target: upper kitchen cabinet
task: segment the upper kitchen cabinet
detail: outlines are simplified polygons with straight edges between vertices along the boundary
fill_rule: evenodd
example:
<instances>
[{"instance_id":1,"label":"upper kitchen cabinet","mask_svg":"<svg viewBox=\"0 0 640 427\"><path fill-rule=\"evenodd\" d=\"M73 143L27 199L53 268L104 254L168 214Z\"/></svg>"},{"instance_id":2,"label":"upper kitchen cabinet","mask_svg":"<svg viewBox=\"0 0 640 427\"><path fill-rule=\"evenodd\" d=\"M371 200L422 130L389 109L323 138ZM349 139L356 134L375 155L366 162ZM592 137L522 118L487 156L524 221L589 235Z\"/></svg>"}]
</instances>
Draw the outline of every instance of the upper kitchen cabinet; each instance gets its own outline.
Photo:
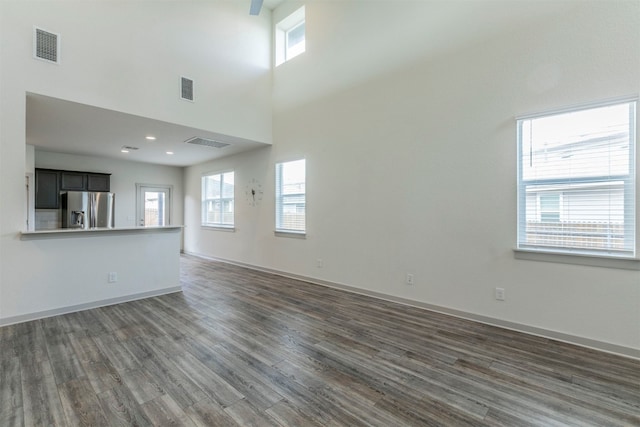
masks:
<instances>
[{"instance_id":1,"label":"upper kitchen cabinet","mask_svg":"<svg viewBox=\"0 0 640 427\"><path fill-rule=\"evenodd\" d=\"M39 169L35 169L35 209L59 209L60 176L60 172L55 170Z\"/></svg>"},{"instance_id":2,"label":"upper kitchen cabinet","mask_svg":"<svg viewBox=\"0 0 640 427\"><path fill-rule=\"evenodd\" d=\"M110 191L110 174L87 173L87 191L101 191L106 192Z\"/></svg>"},{"instance_id":3,"label":"upper kitchen cabinet","mask_svg":"<svg viewBox=\"0 0 640 427\"><path fill-rule=\"evenodd\" d=\"M46 169L36 169L36 192L35 209L59 209L59 195L61 191L85 191L110 192L110 174L100 173L58 170Z\"/></svg>"},{"instance_id":4,"label":"upper kitchen cabinet","mask_svg":"<svg viewBox=\"0 0 640 427\"><path fill-rule=\"evenodd\" d=\"M110 174L86 172L66 171L60 171L61 180L60 187L60 191L101 191L106 192L110 191Z\"/></svg>"},{"instance_id":5,"label":"upper kitchen cabinet","mask_svg":"<svg viewBox=\"0 0 640 427\"><path fill-rule=\"evenodd\" d=\"M87 173L78 172L62 171L61 174L61 190L66 191L85 191L87 188Z\"/></svg>"}]
</instances>

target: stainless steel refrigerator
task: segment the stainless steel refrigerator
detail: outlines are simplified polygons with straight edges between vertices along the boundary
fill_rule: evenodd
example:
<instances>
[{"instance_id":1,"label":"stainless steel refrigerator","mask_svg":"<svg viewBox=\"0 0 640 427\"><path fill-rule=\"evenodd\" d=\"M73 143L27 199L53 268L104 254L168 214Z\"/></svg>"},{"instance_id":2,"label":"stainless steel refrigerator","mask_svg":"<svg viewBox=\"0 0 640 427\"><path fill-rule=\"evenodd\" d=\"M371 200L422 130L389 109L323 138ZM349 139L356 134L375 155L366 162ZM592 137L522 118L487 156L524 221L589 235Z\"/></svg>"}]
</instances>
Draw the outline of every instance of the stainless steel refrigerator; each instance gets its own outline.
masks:
<instances>
[{"instance_id":1,"label":"stainless steel refrigerator","mask_svg":"<svg viewBox=\"0 0 640 427\"><path fill-rule=\"evenodd\" d=\"M95 228L114 228L114 217L115 193L104 192L66 191L61 193L61 206L62 228L90 229Z\"/></svg>"}]
</instances>

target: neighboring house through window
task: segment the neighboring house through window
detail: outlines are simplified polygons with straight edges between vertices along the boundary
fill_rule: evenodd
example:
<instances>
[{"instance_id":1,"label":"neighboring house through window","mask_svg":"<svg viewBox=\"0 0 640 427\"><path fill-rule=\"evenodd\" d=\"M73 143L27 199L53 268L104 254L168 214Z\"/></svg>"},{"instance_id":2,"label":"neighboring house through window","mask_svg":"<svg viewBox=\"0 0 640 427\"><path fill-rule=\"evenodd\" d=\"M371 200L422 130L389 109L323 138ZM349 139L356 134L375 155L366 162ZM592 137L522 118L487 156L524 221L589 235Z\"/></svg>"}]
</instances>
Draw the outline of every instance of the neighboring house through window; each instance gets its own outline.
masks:
<instances>
[{"instance_id":1,"label":"neighboring house through window","mask_svg":"<svg viewBox=\"0 0 640 427\"><path fill-rule=\"evenodd\" d=\"M539 216L538 220L543 223L555 223L560 222L561 215L560 214L560 193L556 192L551 192L547 193L538 193L538 203Z\"/></svg>"},{"instance_id":2,"label":"neighboring house through window","mask_svg":"<svg viewBox=\"0 0 640 427\"><path fill-rule=\"evenodd\" d=\"M636 101L631 101L518 119L518 248L567 253L635 257L636 189L635 167L636 115Z\"/></svg>"},{"instance_id":3,"label":"neighboring house through window","mask_svg":"<svg viewBox=\"0 0 640 427\"><path fill-rule=\"evenodd\" d=\"M305 233L306 229L306 163L305 159L276 164L276 231L296 233Z\"/></svg>"},{"instance_id":4,"label":"neighboring house through window","mask_svg":"<svg viewBox=\"0 0 640 427\"><path fill-rule=\"evenodd\" d=\"M209 174L202 176L202 226L225 227L230 228L234 226L234 171L223 173Z\"/></svg>"}]
</instances>

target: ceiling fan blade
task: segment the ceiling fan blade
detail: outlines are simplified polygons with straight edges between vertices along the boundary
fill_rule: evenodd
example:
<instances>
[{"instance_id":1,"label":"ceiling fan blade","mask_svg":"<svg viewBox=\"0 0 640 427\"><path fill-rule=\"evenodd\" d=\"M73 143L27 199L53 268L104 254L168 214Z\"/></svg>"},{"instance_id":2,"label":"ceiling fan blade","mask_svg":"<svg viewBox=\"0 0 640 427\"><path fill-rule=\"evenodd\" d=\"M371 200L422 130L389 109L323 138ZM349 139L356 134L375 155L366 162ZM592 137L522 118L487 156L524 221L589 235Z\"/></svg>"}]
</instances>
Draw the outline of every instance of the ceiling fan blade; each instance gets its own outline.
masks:
<instances>
[{"instance_id":1,"label":"ceiling fan blade","mask_svg":"<svg viewBox=\"0 0 640 427\"><path fill-rule=\"evenodd\" d=\"M261 8L262 8L263 0L251 0L250 13L250 15L254 15L255 16L259 15Z\"/></svg>"}]
</instances>

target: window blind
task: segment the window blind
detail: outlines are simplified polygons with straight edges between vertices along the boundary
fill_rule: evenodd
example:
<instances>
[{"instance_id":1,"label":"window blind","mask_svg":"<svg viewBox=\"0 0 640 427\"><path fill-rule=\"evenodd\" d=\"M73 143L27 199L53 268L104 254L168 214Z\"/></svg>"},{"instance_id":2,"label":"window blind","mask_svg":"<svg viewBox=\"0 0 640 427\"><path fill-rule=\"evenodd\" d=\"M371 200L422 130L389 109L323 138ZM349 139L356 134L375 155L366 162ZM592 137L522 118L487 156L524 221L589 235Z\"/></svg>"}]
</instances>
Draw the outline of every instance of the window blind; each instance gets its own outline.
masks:
<instances>
[{"instance_id":1,"label":"window blind","mask_svg":"<svg viewBox=\"0 0 640 427\"><path fill-rule=\"evenodd\" d=\"M219 174L205 175L202 178L202 226L213 226L232 227L234 224L234 172L228 172Z\"/></svg>"},{"instance_id":2,"label":"window blind","mask_svg":"<svg viewBox=\"0 0 640 427\"><path fill-rule=\"evenodd\" d=\"M565 253L581 253L616 256L635 256L636 215L635 182L636 101L533 117L518 120L519 169L518 176L518 248L547 250Z\"/></svg>"}]
</instances>

